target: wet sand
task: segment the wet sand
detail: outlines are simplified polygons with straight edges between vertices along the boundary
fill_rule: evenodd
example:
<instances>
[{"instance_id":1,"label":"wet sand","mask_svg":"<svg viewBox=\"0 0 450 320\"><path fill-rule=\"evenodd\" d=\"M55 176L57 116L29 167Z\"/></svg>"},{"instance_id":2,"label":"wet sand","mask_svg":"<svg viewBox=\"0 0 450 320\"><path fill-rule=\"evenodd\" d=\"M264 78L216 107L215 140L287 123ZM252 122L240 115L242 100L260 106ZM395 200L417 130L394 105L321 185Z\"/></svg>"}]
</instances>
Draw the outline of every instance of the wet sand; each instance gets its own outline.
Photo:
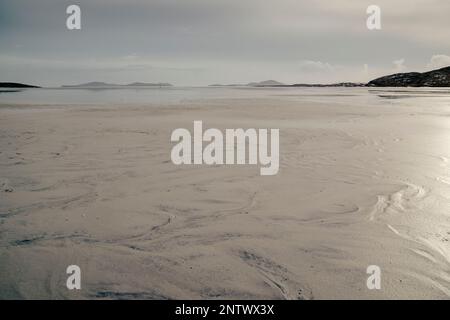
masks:
<instances>
[{"instance_id":1,"label":"wet sand","mask_svg":"<svg viewBox=\"0 0 450 320\"><path fill-rule=\"evenodd\" d=\"M296 101L287 97L274 97L270 99L215 99L162 106L86 105L0 105L0 298L204 299L359 299L426 298L449 299L450 293L450 106L407 107L389 104L375 106ZM205 128L280 128L280 170L277 176L260 176L258 166L174 166L170 159L170 133L177 128L192 128L193 120L202 120ZM78 264L82 271L82 290L69 291L65 286L67 265ZM382 290L368 290L366 267L378 264L382 272Z\"/></svg>"}]
</instances>

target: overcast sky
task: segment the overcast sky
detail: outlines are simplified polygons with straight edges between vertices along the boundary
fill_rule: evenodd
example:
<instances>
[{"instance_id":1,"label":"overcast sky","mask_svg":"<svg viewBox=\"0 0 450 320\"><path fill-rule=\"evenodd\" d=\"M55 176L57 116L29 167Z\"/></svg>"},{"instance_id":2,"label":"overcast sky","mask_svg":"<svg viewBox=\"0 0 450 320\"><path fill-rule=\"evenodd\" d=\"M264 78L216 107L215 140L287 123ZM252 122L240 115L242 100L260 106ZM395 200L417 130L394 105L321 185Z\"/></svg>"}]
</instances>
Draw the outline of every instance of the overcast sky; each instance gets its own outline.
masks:
<instances>
[{"instance_id":1,"label":"overcast sky","mask_svg":"<svg viewBox=\"0 0 450 320\"><path fill-rule=\"evenodd\" d=\"M450 65L450 0L444 0L233 0L47 0L0 0L0 81L22 82L48 86L94 81L124 83L137 81L150 82L168 82L178 85L206 85L214 83L242 83L272 79L287 83L353 81L366 81L378 76L399 71L420 71ZM366 28L366 8L372 4L380 5L382 12L382 30L371 31ZM81 30L67 30L66 25L66 7L74 3L81 7Z\"/></svg>"}]
</instances>

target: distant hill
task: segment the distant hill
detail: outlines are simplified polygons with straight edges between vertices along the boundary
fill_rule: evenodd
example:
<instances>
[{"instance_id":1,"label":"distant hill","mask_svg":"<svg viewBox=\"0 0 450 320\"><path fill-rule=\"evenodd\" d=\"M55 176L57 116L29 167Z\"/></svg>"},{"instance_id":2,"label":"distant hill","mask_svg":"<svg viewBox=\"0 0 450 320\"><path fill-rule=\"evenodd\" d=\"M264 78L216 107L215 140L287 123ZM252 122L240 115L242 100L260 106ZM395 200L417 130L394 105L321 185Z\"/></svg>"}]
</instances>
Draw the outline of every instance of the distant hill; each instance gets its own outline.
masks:
<instances>
[{"instance_id":1,"label":"distant hill","mask_svg":"<svg viewBox=\"0 0 450 320\"><path fill-rule=\"evenodd\" d=\"M267 81L256 82L252 82L245 84L233 83L235 84L214 84L208 86L212 87L244 87L248 86L253 87L269 87L286 86L286 84L273 80L265 80Z\"/></svg>"},{"instance_id":2,"label":"distant hill","mask_svg":"<svg viewBox=\"0 0 450 320\"><path fill-rule=\"evenodd\" d=\"M444 68L422 73L417 72L403 73L399 73L381 77L373 80L368 83L368 86L387 87L450 87L450 66Z\"/></svg>"},{"instance_id":3,"label":"distant hill","mask_svg":"<svg viewBox=\"0 0 450 320\"><path fill-rule=\"evenodd\" d=\"M85 83L76 85L62 85L62 87L109 87L118 86L115 84L111 84L103 82L87 82L89 83Z\"/></svg>"},{"instance_id":4,"label":"distant hill","mask_svg":"<svg viewBox=\"0 0 450 320\"><path fill-rule=\"evenodd\" d=\"M135 86L146 87L167 87L172 86L171 84L167 83L153 83L135 82L128 84L120 85L122 84L114 84L102 82L87 82L89 83L85 83L76 85L64 85L61 87L68 88L97 88L126 87L131 87Z\"/></svg>"},{"instance_id":5,"label":"distant hill","mask_svg":"<svg viewBox=\"0 0 450 320\"><path fill-rule=\"evenodd\" d=\"M284 86L286 85L282 83L274 80L265 80L267 81L256 82L252 82L247 84L247 86L256 87L271 87L280 86Z\"/></svg>"},{"instance_id":6,"label":"distant hill","mask_svg":"<svg viewBox=\"0 0 450 320\"><path fill-rule=\"evenodd\" d=\"M41 88L38 86L30 85L26 84L10 82L0 82L0 87L3 88Z\"/></svg>"},{"instance_id":7,"label":"distant hill","mask_svg":"<svg viewBox=\"0 0 450 320\"><path fill-rule=\"evenodd\" d=\"M240 87L245 86L247 85L241 84L212 84L208 86L211 87Z\"/></svg>"},{"instance_id":8,"label":"distant hill","mask_svg":"<svg viewBox=\"0 0 450 320\"><path fill-rule=\"evenodd\" d=\"M153 86L164 87L168 87L173 86L172 84L168 83L150 83L138 82L134 82L126 85L124 86Z\"/></svg>"}]
</instances>

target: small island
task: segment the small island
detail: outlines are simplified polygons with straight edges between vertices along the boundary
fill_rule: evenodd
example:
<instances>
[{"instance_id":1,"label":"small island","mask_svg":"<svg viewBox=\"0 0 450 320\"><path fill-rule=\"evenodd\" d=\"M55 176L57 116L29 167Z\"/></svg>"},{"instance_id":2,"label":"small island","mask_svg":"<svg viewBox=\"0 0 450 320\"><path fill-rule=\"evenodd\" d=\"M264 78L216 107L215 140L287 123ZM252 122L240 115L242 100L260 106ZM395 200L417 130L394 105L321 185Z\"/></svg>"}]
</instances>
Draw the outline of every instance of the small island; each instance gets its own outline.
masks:
<instances>
[{"instance_id":1,"label":"small island","mask_svg":"<svg viewBox=\"0 0 450 320\"><path fill-rule=\"evenodd\" d=\"M381 77L373 80L368 83L367 86L386 87L450 87L450 66L443 68L422 73L417 72L403 73L398 73L386 76Z\"/></svg>"},{"instance_id":2,"label":"small island","mask_svg":"<svg viewBox=\"0 0 450 320\"><path fill-rule=\"evenodd\" d=\"M25 84L21 83L9 82L0 82L0 88L41 88L38 86Z\"/></svg>"}]
</instances>

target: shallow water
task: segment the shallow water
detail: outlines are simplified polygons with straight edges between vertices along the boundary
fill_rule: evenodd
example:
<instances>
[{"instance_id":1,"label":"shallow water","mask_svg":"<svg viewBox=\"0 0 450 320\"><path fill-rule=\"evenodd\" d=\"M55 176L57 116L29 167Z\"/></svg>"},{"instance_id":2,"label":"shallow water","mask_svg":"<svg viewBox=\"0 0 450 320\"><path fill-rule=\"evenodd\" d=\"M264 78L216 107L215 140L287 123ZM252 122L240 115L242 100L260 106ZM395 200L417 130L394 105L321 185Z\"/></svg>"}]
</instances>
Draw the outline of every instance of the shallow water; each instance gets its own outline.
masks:
<instances>
[{"instance_id":1,"label":"shallow water","mask_svg":"<svg viewBox=\"0 0 450 320\"><path fill-rule=\"evenodd\" d=\"M450 101L450 89L446 88L310 88L262 88L240 87L169 87L165 88L143 87L133 88L97 89L57 88L21 89L6 89L0 90L0 103L37 104L60 104L64 105L85 104L122 104L126 105L141 104L166 104L213 99L263 98L280 97L323 102L329 102L372 105L389 104L424 106L432 102L434 106L448 105Z\"/></svg>"}]
</instances>

